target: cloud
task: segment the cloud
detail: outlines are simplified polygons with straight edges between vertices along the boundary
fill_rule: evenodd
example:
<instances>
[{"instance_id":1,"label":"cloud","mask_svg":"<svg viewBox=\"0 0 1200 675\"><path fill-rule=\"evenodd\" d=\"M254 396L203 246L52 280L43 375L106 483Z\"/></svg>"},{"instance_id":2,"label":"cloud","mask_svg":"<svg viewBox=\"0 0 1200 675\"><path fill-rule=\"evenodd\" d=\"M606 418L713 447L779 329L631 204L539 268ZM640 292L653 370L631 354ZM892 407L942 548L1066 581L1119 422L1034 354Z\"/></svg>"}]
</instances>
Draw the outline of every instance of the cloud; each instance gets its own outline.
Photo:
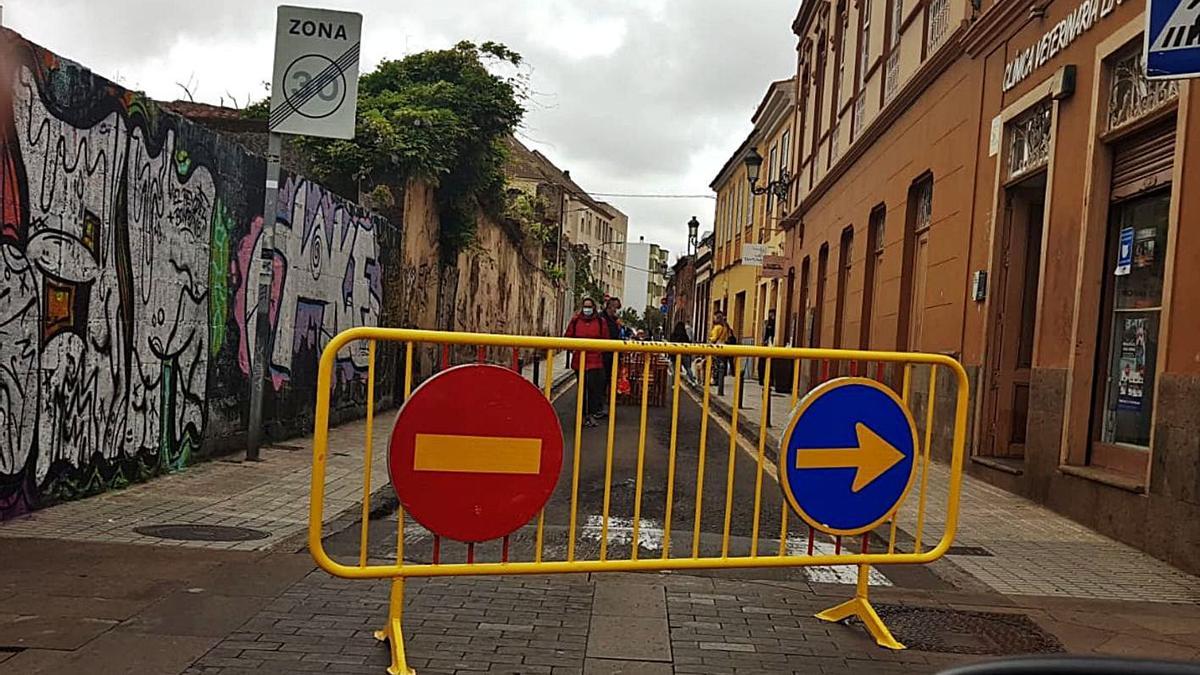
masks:
<instances>
[{"instance_id":1,"label":"cloud","mask_svg":"<svg viewBox=\"0 0 1200 675\"><path fill-rule=\"evenodd\" d=\"M795 67L795 39L789 28L799 0L515 0L484 2L473 0L320 0L319 6L361 12L364 17L363 62L367 70L382 59L450 45L461 39L502 41L525 56L534 94L521 135L526 142L542 150L590 192L709 194L709 182L750 129L750 117L770 81L791 76ZM190 83L197 100L218 103L229 93L241 101L266 95L261 83L270 79L276 2L261 0L212 0L183 2L155 0L10 0L5 3L5 23L29 39L156 98L172 99L184 96L176 82ZM694 214L711 230L714 208L713 200L604 198L630 215L630 238L644 236L679 254L685 246L687 220Z\"/></svg>"}]
</instances>

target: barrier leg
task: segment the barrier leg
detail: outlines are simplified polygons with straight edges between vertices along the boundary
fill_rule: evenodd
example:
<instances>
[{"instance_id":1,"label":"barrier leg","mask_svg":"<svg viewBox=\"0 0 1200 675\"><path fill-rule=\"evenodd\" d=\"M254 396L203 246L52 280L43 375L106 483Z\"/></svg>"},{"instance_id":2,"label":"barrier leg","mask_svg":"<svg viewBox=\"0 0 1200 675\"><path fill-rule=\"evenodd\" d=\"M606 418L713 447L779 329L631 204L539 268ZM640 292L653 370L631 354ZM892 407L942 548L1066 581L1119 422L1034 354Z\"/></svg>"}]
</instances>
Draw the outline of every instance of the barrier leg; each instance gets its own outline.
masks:
<instances>
[{"instance_id":1,"label":"barrier leg","mask_svg":"<svg viewBox=\"0 0 1200 675\"><path fill-rule=\"evenodd\" d=\"M400 578L392 580L387 622L384 629L375 631L375 636L377 640L389 642L392 664L388 669L389 675L416 675L415 671L409 668L407 664L403 639L402 622L405 579Z\"/></svg>"},{"instance_id":2,"label":"barrier leg","mask_svg":"<svg viewBox=\"0 0 1200 675\"><path fill-rule=\"evenodd\" d=\"M906 647L896 640L869 602L868 592L869 586L869 565L859 565L855 598L817 614L816 618L831 622L839 622L851 617L858 617L879 646L895 650L902 650Z\"/></svg>"}]
</instances>

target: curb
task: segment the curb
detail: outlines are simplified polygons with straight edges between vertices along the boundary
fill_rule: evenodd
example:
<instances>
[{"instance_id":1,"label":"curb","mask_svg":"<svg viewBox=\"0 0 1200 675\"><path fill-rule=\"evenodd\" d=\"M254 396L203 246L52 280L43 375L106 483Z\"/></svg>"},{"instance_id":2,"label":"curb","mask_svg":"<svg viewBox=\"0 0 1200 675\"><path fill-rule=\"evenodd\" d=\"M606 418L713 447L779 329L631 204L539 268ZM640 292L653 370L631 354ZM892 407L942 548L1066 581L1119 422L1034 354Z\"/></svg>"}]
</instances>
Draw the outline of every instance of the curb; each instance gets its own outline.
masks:
<instances>
[{"instance_id":1,"label":"curb","mask_svg":"<svg viewBox=\"0 0 1200 675\"><path fill-rule=\"evenodd\" d=\"M752 444L757 444L760 428L757 415L751 420L740 414L737 430L742 439ZM723 421L728 424L732 424L732 405L711 394L709 401L710 413L717 411L721 413ZM780 444L780 437L768 427L766 434L766 445L772 452L776 451ZM689 381L684 384L698 397L703 397L704 391L699 383L694 384Z\"/></svg>"}]
</instances>

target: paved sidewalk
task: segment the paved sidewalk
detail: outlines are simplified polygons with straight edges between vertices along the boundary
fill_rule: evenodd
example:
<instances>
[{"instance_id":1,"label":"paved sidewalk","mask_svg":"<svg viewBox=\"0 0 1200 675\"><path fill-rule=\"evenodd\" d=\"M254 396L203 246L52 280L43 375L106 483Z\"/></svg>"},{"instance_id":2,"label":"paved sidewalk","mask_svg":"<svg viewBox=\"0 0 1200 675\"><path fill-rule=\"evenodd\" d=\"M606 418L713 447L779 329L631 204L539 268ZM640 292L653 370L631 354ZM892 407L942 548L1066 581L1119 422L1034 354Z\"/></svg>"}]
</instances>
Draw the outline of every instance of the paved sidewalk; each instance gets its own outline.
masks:
<instances>
[{"instance_id":1,"label":"paved sidewalk","mask_svg":"<svg viewBox=\"0 0 1200 675\"><path fill-rule=\"evenodd\" d=\"M979 589L1009 594L1177 603L1200 601L1200 579L1118 541L1112 540L1050 510L969 475L964 475L956 547L982 547L982 555L950 555L945 558L983 585ZM933 544L941 536L945 523L949 480L949 467L934 461L929 465L926 517L923 532L926 543ZM756 446L762 407L762 389L756 381L746 379L738 424L747 443L744 451ZM791 413L790 395L772 394L772 424L768 427L767 448L776 449ZM919 491L914 487L900 513L900 527L910 541L916 530L916 497ZM711 405L728 420L735 392L733 376L727 379L725 397L718 396L716 387L710 388ZM694 390L690 393L699 399L703 392Z\"/></svg>"},{"instance_id":2,"label":"paved sidewalk","mask_svg":"<svg viewBox=\"0 0 1200 675\"><path fill-rule=\"evenodd\" d=\"M212 549L267 550L299 535L307 529L312 455L312 436L273 444L262 449L260 462L245 462L239 453L194 465L179 472L89 498L60 504L0 524L0 538L30 537L116 543L132 543ZM325 518L327 522L346 512L356 512L362 501L367 426L364 419L330 429L326 476ZM230 526L258 530L264 538L233 542L161 539L137 533L134 528L165 524ZM372 493L387 485L387 445L395 410L377 412L373 440L371 480ZM566 354L558 354L553 373L556 386L573 377L566 367ZM533 365L526 366L523 375L532 380ZM545 378L545 367L540 367L539 377Z\"/></svg>"}]
</instances>

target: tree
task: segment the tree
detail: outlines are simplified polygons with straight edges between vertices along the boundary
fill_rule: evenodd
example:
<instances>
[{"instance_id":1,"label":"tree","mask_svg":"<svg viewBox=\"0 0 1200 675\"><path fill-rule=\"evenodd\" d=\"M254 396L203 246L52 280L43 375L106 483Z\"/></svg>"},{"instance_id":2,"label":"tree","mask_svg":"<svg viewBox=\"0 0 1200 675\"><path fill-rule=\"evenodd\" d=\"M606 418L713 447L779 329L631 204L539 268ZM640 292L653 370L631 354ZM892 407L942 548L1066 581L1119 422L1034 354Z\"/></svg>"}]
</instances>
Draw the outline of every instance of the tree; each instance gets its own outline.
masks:
<instances>
[{"instance_id":1,"label":"tree","mask_svg":"<svg viewBox=\"0 0 1200 675\"><path fill-rule=\"evenodd\" d=\"M296 140L317 179L334 184L345 184L346 180L376 184L386 178L423 179L435 184L440 223L442 258L449 260L474 240L479 212L501 220L508 204L503 169L506 156L505 139L516 129L524 114L525 87L522 75L507 77L492 73L487 66L519 67L523 58L500 43L486 42L479 45L463 41L450 49L420 52L398 60L383 60L376 70L360 77L355 139L349 140L303 137ZM267 107L260 103L247 109L247 116L265 116Z\"/></svg>"},{"instance_id":2,"label":"tree","mask_svg":"<svg viewBox=\"0 0 1200 675\"><path fill-rule=\"evenodd\" d=\"M627 307L622 310L619 317L623 325L635 329L644 329L645 324L642 318L635 309L631 307Z\"/></svg>"},{"instance_id":3,"label":"tree","mask_svg":"<svg viewBox=\"0 0 1200 675\"><path fill-rule=\"evenodd\" d=\"M604 303L604 294L593 274L591 268L591 258L589 247L585 244L576 244L571 246L575 267L574 297L575 305L579 306L585 297L592 298L596 303L598 307Z\"/></svg>"},{"instance_id":4,"label":"tree","mask_svg":"<svg viewBox=\"0 0 1200 675\"><path fill-rule=\"evenodd\" d=\"M644 311L643 316L643 327L646 331L649 338L659 338L663 337L663 330L665 322L665 317L658 307L647 306Z\"/></svg>"}]
</instances>

